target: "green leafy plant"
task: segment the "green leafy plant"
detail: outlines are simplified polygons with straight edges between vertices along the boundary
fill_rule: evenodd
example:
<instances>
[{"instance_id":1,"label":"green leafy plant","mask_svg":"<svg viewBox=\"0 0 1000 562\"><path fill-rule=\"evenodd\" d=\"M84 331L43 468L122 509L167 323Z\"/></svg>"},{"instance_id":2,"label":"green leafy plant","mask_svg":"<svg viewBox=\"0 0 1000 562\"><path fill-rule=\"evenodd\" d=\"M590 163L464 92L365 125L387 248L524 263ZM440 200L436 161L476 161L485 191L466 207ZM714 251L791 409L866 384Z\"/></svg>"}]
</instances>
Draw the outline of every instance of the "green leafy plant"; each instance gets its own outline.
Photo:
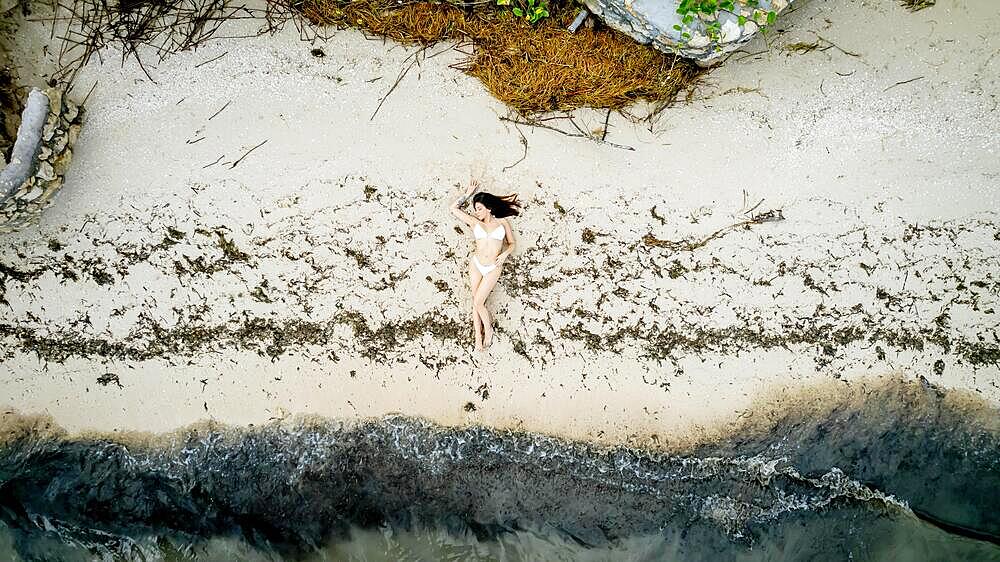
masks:
<instances>
[{"instance_id":1,"label":"green leafy plant","mask_svg":"<svg viewBox=\"0 0 1000 562\"><path fill-rule=\"evenodd\" d=\"M518 17L524 19L533 24L537 22L541 19L549 16L547 0L497 0L497 5L502 6L510 6L513 14Z\"/></svg>"},{"instance_id":2,"label":"green leafy plant","mask_svg":"<svg viewBox=\"0 0 1000 562\"><path fill-rule=\"evenodd\" d=\"M692 35L690 31L696 20L700 22L710 40L716 43L716 48L720 48L718 44L722 38L721 24L719 20L720 13L727 12L737 17L738 23L742 28L748 21L752 21L762 29L774 23L777 15L775 11L760 9L760 0L681 0L676 11L681 17L681 23L673 26L675 30L681 32L682 39L691 39Z\"/></svg>"}]
</instances>

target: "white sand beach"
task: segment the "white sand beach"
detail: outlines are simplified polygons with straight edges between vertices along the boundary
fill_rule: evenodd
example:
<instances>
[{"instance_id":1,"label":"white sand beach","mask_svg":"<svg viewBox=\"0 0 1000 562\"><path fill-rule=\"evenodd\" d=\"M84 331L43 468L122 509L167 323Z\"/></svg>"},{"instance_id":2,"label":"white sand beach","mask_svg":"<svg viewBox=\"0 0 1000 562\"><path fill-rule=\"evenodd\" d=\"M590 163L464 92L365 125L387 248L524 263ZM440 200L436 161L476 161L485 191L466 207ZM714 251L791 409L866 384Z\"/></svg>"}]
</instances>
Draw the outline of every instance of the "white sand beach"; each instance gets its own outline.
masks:
<instances>
[{"instance_id":1,"label":"white sand beach","mask_svg":"<svg viewBox=\"0 0 1000 562\"><path fill-rule=\"evenodd\" d=\"M892 1L799 1L766 38L759 37L709 74L692 101L666 109L651 125L611 115L606 144L500 120L509 112L475 80L450 67L465 56L442 46L406 76L372 116L414 50L345 30L313 45L290 27L275 36L219 39L147 67L153 83L135 61L107 51L81 71L70 97L80 102L95 83L65 186L38 225L0 238L0 326L0 405L7 411L47 415L71 430L164 432L205 418L245 426L303 414L352 419L403 413L447 424L482 423L604 442L676 442L734 419L754 402L781 390L892 375L965 390L1000 406L997 300L1000 295L1000 37L1000 15L992 0L940 0L933 8L910 14ZM487 190L519 193L527 205L515 224L519 243L490 301L499 330L494 346L482 356L472 352L467 271L471 240L446 209L475 167L484 166ZM12 54L24 83L42 87L56 54L46 22L22 22ZM818 38L832 48L799 54L781 47ZM603 127L604 111L578 111L577 120L591 130ZM252 21L228 21L221 36L251 31ZM769 210L785 219L734 227Z\"/></svg>"}]
</instances>

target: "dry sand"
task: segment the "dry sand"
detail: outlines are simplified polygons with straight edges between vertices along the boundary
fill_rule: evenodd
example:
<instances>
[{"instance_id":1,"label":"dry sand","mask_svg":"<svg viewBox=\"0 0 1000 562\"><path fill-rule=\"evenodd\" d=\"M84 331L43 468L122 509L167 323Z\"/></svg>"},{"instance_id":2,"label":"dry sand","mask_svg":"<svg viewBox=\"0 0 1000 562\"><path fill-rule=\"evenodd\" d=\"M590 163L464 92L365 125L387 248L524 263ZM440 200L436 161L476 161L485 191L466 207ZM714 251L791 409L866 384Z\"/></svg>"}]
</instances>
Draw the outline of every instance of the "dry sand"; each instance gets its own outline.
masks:
<instances>
[{"instance_id":1,"label":"dry sand","mask_svg":"<svg viewBox=\"0 0 1000 562\"><path fill-rule=\"evenodd\" d=\"M760 37L713 72L692 103L667 110L650 126L612 115L607 139L631 150L524 126L526 158L517 128L497 118L508 113L476 81L448 67L463 55L447 51L411 71L372 119L373 112L413 50L344 31L320 46L303 43L292 28L272 37L218 40L149 68L154 84L135 63L109 52L82 71L72 95L78 102L96 81L66 186L38 226L3 238L1 278L0 403L25 413L47 413L69 429L165 431L204 418L246 425L303 413L352 418L399 412L451 424L476 422L610 442L658 437L666 442L731 419L758 398L780 389L896 373L971 392L1000 405L997 305L1000 267L1000 127L997 110L1000 14L990 0L944 1L913 15L890 0L799 2L767 41ZM469 237L446 212L448 203L476 165L484 165L492 191L518 191L529 204L516 226L520 243L491 301L500 331L488 355L474 356L467 325ZM50 33L43 23L25 23L16 34L22 79L40 86L52 58L38 56ZM785 53L782 45L821 38L837 47L805 54ZM729 229L753 213L779 209L786 220ZM577 118L590 129L602 127L603 112L580 111ZM225 29L238 36L248 22L231 22Z\"/></svg>"}]
</instances>

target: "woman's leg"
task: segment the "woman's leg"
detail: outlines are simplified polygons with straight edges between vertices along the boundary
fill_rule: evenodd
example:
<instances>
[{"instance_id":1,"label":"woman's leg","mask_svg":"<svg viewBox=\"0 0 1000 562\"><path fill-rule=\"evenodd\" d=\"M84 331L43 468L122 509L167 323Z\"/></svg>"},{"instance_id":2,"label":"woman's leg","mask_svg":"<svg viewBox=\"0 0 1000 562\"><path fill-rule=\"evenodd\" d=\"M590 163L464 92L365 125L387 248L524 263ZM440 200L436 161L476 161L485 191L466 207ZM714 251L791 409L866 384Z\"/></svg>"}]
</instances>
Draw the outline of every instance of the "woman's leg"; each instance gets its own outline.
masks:
<instances>
[{"instance_id":1,"label":"woman's leg","mask_svg":"<svg viewBox=\"0 0 1000 562\"><path fill-rule=\"evenodd\" d=\"M483 327L482 321L476 309L474 302L474 298L482 280L482 276L470 259L469 269L470 287L472 297L471 316L474 335L475 347L477 351L483 349L483 335L482 331Z\"/></svg>"},{"instance_id":2,"label":"woman's leg","mask_svg":"<svg viewBox=\"0 0 1000 562\"><path fill-rule=\"evenodd\" d=\"M487 299L491 293L497 282L499 277L501 268L497 268L483 276L474 294L473 300L474 308L482 323L484 347L488 347L491 343L493 332L492 317L485 304Z\"/></svg>"}]
</instances>

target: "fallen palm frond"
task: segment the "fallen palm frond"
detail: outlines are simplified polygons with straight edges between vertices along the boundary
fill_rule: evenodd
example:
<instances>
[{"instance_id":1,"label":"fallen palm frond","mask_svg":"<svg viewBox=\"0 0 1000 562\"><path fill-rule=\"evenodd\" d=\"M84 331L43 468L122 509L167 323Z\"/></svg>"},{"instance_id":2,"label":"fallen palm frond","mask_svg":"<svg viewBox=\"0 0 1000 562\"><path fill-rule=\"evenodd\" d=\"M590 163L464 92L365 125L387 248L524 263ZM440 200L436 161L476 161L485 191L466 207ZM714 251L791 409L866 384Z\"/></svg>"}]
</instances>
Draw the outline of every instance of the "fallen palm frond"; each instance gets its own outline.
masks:
<instances>
[{"instance_id":1,"label":"fallen palm frond","mask_svg":"<svg viewBox=\"0 0 1000 562\"><path fill-rule=\"evenodd\" d=\"M919 11L932 6L936 4L936 0L900 0L900 4L905 8L913 12Z\"/></svg>"}]
</instances>

